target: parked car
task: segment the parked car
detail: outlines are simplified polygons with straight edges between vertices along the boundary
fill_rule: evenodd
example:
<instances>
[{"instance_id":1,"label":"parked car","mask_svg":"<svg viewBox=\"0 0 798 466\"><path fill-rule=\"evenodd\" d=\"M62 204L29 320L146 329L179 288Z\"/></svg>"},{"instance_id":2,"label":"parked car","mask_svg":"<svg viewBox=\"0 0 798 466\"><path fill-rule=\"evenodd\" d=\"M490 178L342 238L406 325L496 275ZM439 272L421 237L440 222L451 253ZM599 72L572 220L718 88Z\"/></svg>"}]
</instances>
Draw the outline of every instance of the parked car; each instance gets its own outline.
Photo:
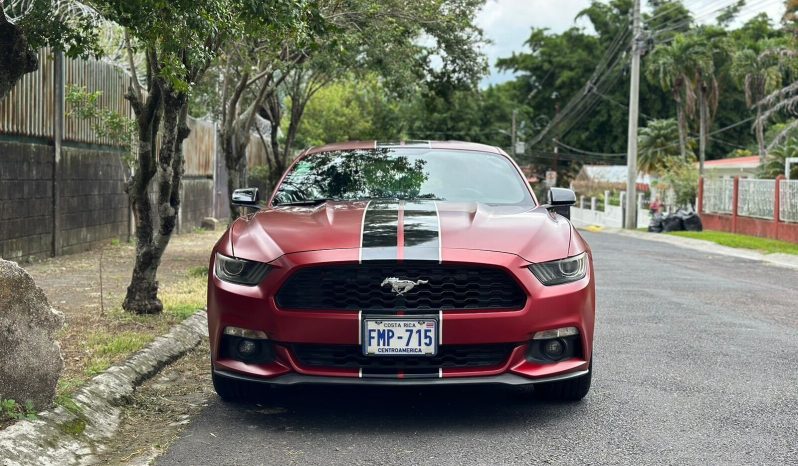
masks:
<instances>
[{"instance_id":1,"label":"parked car","mask_svg":"<svg viewBox=\"0 0 798 466\"><path fill-rule=\"evenodd\" d=\"M223 400L245 400L268 384L456 385L475 384L534 385L536 392L550 399L581 400L590 390L595 304L591 249L567 218L576 196L568 189L551 188L546 205L539 204L518 166L501 149L473 143L439 142L392 144L349 142L305 150L293 163L266 204L260 205L256 188L235 191L233 202L259 211L234 221L215 246L210 262L208 308L213 384Z\"/></svg>"}]
</instances>

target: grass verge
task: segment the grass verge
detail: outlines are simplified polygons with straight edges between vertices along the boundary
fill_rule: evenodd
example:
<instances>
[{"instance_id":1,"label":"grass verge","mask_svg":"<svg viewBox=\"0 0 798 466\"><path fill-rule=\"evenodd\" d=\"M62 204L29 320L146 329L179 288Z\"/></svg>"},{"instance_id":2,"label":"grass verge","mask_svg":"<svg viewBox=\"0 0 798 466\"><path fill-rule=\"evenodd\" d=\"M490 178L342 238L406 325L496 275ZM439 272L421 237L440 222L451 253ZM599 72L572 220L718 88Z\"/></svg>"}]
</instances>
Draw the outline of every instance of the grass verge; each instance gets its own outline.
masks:
<instances>
[{"instance_id":1,"label":"grass verge","mask_svg":"<svg viewBox=\"0 0 798 466\"><path fill-rule=\"evenodd\" d=\"M93 325L73 321L62 331L72 337L77 336L82 340L80 361L74 361L71 365L81 368L64 374L59 381L57 388L57 402L62 405L61 400L68 400L70 395L92 377L119 363L154 340L154 338L167 332L174 325L193 315L197 310L205 307L206 301L207 272L202 272L198 266L188 270L183 280L162 286L159 295L164 307L164 312L160 315L133 315L119 308L109 310L103 319L103 324L98 328Z\"/></svg>"},{"instance_id":2,"label":"grass verge","mask_svg":"<svg viewBox=\"0 0 798 466\"><path fill-rule=\"evenodd\" d=\"M737 234L723 232L709 231L698 232L682 231L676 232L669 232L670 235L710 241L723 246L744 249L756 250L767 254L774 253L780 253L798 255L798 244L788 242L757 237Z\"/></svg>"}]
</instances>

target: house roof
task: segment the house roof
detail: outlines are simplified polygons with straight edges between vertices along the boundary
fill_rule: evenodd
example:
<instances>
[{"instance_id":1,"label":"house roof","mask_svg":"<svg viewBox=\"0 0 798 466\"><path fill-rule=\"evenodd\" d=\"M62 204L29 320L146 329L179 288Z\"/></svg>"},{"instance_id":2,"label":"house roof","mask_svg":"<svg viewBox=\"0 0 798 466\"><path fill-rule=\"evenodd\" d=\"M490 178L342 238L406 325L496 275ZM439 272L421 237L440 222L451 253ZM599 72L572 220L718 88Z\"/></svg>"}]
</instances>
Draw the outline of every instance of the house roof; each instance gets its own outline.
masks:
<instances>
[{"instance_id":1,"label":"house roof","mask_svg":"<svg viewBox=\"0 0 798 466\"><path fill-rule=\"evenodd\" d=\"M707 161L703 164L705 168L757 168L759 165L759 156L751 156L749 157L744 157L730 158Z\"/></svg>"}]
</instances>

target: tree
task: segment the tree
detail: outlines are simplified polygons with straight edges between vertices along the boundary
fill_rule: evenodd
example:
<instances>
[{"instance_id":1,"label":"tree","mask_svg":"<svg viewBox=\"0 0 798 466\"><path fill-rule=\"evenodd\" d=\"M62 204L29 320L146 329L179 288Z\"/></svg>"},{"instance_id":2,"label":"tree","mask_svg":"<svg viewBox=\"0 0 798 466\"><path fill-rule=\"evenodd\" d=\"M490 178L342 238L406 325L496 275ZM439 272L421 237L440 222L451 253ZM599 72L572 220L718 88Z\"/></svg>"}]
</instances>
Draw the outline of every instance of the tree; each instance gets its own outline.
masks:
<instances>
[{"instance_id":1,"label":"tree","mask_svg":"<svg viewBox=\"0 0 798 466\"><path fill-rule=\"evenodd\" d=\"M271 98L275 98L278 87L287 78L292 67L307 58L306 49L312 49L314 36L324 32L325 21L320 17L317 2L303 1L262 2L246 3L246 14L241 16L248 19L243 26L244 34L228 43L210 79L216 82L222 79L221 100L217 103L222 107L214 111L221 120L219 134L228 176L228 188L230 192L247 184L247 163L246 154L252 128L256 129L267 151L269 166L267 173L281 175L287 166L271 163L276 158L271 155L272 145L267 143L261 126L255 124L258 118L258 110ZM239 209L230 203L231 218L238 218ZM215 87L209 90L212 95L220 92ZM270 18L265 23L261 18Z\"/></svg>"},{"instance_id":2,"label":"tree","mask_svg":"<svg viewBox=\"0 0 798 466\"><path fill-rule=\"evenodd\" d=\"M68 0L0 0L0 99L4 98L22 76L38 69L37 49L43 46L50 46L71 56L82 56L98 53L96 25L97 16L92 9Z\"/></svg>"},{"instance_id":3,"label":"tree","mask_svg":"<svg viewBox=\"0 0 798 466\"><path fill-rule=\"evenodd\" d=\"M140 84L134 65L132 84L126 96L133 108L138 136L136 169L126 185L136 224L136 256L131 280L123 304L124 310L142 314L160 313L163 305L158 298L157 271L163 254L175 229L180 205L180 187L184 166L182 143L189 133L187 122L189 92L207 68L227 34L233 34L237 27L235 13L240 5L235 0L183 0L168 2L157 0L94 0L95 4L102 15L126 28L126 45L131 63L136 49L146 57L146 81ZM156 193L156 203L150 202L149 187L154 184Z\"/></svg>"},{"instance_id":4,"label":"tree","mask_svg":"<svg viewBox=\"0 0 798 466\"><path fill-rule=\"evenodd\" d=\"M270 166L273 177L279 177L287 164L292 159L298 130L309 101L316 93L339 77L351 75L363 76L364 71L378 75L387 91L395 95L412 95L428 82L448 82L454 85L469 84L474 85L487 68L478 46L482 43L481 31L474 25L475 15L484 0L424 0L410 3L403 0L387 0L379 2L365 0L329 1L319 1L319 10L326 27L315 39L312 47L306 47L301 52L305 58L298 61L288 70L278 92L271 93L260 110L260 115L272 123ZM282 139L278 134L285 112L284 102L290 102L287 125Z\"/></svg>"},{"instance_id":5,"label":"tree","mask_svg":"<svg viewBox=\"0 0 798 466\"><path fill-rule=\"evenodd\" d=\"M719 102L719 86L717 77L720 68L718 64L728 53L724 30L712 27L702 27L696 32L690 35L694 59L693 63L695 76L693 80L696 90L699 108L699 175L703 175L704 163L706 159L706 148L709 142L708 135L709 128L716 112Z\"/></svg>"},{"instance_id":6,"label":"tree","mask_svg":"<svg viewBox=\"0 0 798 466\"><path fill-rule=\"evenodd\" d=\"M693 49L694 43L683 34L678 34L671 43L657 46L647 59L645 73L648 80L659 85L663 91L670 91L676 106L677 121L679 134L679 151L683 159L687 157L688 117L695 112L696 98L692 81L696 67L696 57Z\"/></svg>"},{"instance_id":7,"label":"tree","mask_svg":"<svg viewBox=\"0 0 798 466\"><path fill-rule=\"evenodd\" d=\"M781 87L787 57L790 53L783 42L770 39L765 39L756 43L755 48L749 48L738 50L734 53L732 72L735 79L744 90L746 103L751 108L755 108L756 118L754 125L757 142L760 164L764 164L767 154L765 135L765 122L762 118L764 107L763 99L772 92Z\"/></svg>"},{"instance_id":8,"label":"tree","mask_svg":"<svg viewBox=\"0 0 798 466\"><path fill-rule=\"evenodd\" d=\"M648 122L647 126L640 129L638 137L638 167L640 172L648 174L657 174L662 172L669 157L680 156L678 123L673 119L664 119L662 120L652 120Z\"/></svg>"}]
</instances>

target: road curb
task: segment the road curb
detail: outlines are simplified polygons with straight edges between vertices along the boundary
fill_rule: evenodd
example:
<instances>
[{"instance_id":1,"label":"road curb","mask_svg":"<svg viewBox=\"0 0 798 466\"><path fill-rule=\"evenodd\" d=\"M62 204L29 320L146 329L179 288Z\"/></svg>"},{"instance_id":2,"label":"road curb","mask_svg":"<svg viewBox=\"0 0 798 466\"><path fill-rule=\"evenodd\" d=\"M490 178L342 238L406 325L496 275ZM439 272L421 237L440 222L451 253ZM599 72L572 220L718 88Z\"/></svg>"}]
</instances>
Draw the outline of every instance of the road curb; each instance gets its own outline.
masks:
<instances>
[{"instance_id":1,"label":"road curb","mask_svg":"<svg viewBox=\"0 0 798 466\"><path fill-rule=\"evenodd\" d=\"M207 316L205 311L200 311L172 328L168 333L157 338L145 348L137 352L120 365L114 366L97 376L73 395L74 404L68 407L62 406L38 414L38 419L30 421L20 421L0 432L0 462L3 466L92 464L98 462L96 455L102 451L102 441L111 437L119 425L121 410L120 406L134 391L136 387L157 373L164 367L200 344L207 335Z\"/></svg>"},{"instance_id":2,"label":"road curb","mask_svg":"<svg viewBox=\"0 0 798 466\"><path fill-rule=\"evenodd\" d=\"M764 254L754 250L735 248L720 245L711 241L654 233L643 232L609 227L603 227L599 229L592 229L589 225L581 226L576 227L593 232L614 234L646 240L666 243L676 246L708 253L759 261L771 265L789 269L798 270L798 256L778 253Z\"/></svg>"}]
</instances>

